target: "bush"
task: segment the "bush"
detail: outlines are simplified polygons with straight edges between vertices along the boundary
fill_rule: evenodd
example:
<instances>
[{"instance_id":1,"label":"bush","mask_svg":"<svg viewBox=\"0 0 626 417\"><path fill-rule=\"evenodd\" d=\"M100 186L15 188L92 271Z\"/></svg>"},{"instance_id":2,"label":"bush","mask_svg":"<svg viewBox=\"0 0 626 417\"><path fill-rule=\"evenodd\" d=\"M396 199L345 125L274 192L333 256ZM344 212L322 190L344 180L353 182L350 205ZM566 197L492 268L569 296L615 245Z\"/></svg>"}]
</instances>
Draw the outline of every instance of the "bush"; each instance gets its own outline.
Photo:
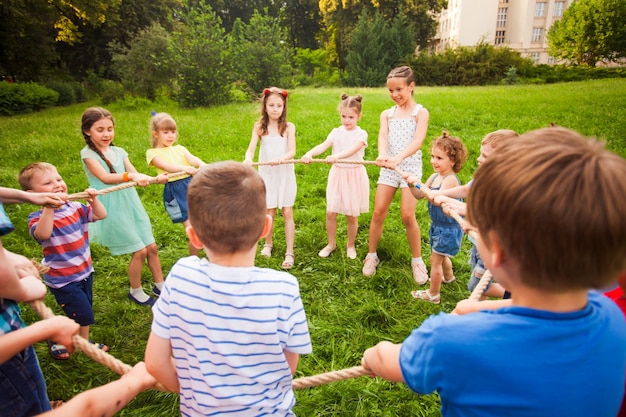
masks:
<instances>
[{"instance_id":1,"label":"bush","mask_svg":"<svg viewBox=\"0 0 626 417\"><path fill-rule=\"evenodd\" d=\"M59 93L53 90L32 82L26 83L12 83L0 82L0 114L9 115L28 113L34 111L38 111L48 107L54 106L58 102Z\"/></svg>"},{"instance_id":2,"label":"bush","mask_svg":"<svg viewBox=\"0 0 626 417\"><path fill-rule=\"evenodd\" d=\"M421 53L410 62L416 73L416 83L420 85L485 85L501 83L507 76L511 68L515 67L518 74L525 69L532 66L530 59L524 58L517 52L505 47L495 47L484 42L472 47L461 47L453 49L446 49L442 54L433 54L426 52Z\"/></svg>"},{"instance_id":3,"label":"bush","mask_svg":"<svg viewBox=\"0 0 626 417\"><path fill-rule=\"evenodd\" d=\"M71 84L66 83L62 82L52 81L46 83L46 87L55 91L60 95L57 101L56 105L61 106L69 105L76 103L77 99L76 95L76 91Z\"/></svg>"},{"instance_id":4,"label":"bush","mask_svg":"<svg viewBox=\"0 0 626 417\"><path fill-rule=\"evenodd\" d=\"M116 82L111 80L102 80L100 84L100 90L101 88L100 96L103 103L105 105L115 102L124 98L124 88L121 83Z\"/></svg>"}]
</instances>

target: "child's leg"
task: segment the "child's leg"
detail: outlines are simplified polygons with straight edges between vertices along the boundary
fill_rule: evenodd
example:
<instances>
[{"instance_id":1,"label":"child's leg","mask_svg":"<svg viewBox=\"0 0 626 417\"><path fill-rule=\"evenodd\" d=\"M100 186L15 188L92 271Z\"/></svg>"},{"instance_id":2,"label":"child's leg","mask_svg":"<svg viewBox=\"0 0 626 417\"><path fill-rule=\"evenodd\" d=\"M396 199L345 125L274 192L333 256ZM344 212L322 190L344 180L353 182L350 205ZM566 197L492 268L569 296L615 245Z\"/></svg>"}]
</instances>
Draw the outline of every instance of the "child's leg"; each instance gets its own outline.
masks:
<instances>
[{"instance_id":1,"label":"child's leg","mask_svg":"<svg viewBox=\"0 0 626 417\"><path fill-rule=\"evenodd\" d=\"M294 252L295 230L295 224L293 214L293 207L282 207L282 213L284 221L284 226L286 242L286 254L292 254L292 256Z\"/></svg>"},{"instance_id":2,"label":"child's leg","mask_svg":"<svg viewBox=\"0 0 626 417\"><path fill-rule=\"evenodd\" d=\"M388 185L380 184L377 187L375 198L374 209L369 229L368 246L368 253L375 253L380 239L382 235L384 222L387 216L391 202L397 189Z\"/></svg>"},{"instance_id":3,"label":"child's leg","mask_svg":"<svg viewBox=\"0 0 626 417\"><path fill-rule=\"evenodd\" d=\"M147 257L148 252L146 247L140 250L135 252L131 255L131 259L128 268L128 272L130 284L131 289L136 289L141 288L141 274L144 262Z\"/></svg>"},{"instance_id":4,"label":"child's leg","mask_svg":"<svg viewBox=\"0 0 626 417\"><path fill-rule=\"evenodd\" d=\"M273 209L267 209L267 214L271 216L272 221L270 229L267 236L266 235L265 241L267 245L273 245L273 233L275 222L276 212L276 208L271 208ZM283 214L284 216L284 211Z\"/></svg>"},{"instance_id":5,"label":"child's leg","mask_svg":"<svg viewBox=\"0 0 626 417\"><path fill-rule=\"evenodd\" d=\"M432 296L439 295L441 287L443 275L443 265L446 259L450 260L446 256L433 252L430 257L431 266L430 277L430 292Z\"/></svg>"},{"instance_id":6,"label":"child's leg","mask_svg":"<svg viewBox=\"0 0 626 417\"><path fill-rule=\"evenodd\" d=\"M189 255L192 256L199 256L200 251L201 250L197 248L189 242L188 243L188 247ZM182 222L184 228L187 229L190 225L190 224L189 220L186 220Z\"/></svg>"},{"instance_id":7,"label":"child's leg","mask_svg":"<svg viewBox=\"0 0 626 417\"><path fill-rule=\"evenodd\" d=\"M327 212L326 215L326 228L328 239L328 247L335 249L336 245L337 219L337 213Z\"/></svg>"},{"instance_id":8,"label":"child's leg","mask_svg":"<svg viewBox=\"0 0 626 417\"><path fill-rule=\"evenodd\" d=\"M404 188L401 188L401 217L406 230L407 239L410 246L413 258L417 258L421 257L421 239L420 230L415 216L415 212L417 201L410 191L408 187Z\"/></svg>"},{"instance_id":9,"label":"child's leg","mask_svg":"<svg viewBox=\"0 0 626 417\"><path fill-rule=\"evenodd\" d=\"M355 244L356 238L358 231L358 216L346 216L348 237L347 238L347 248L355 248Z\"/></svg>"},{"instance_id":10,"label":"child's leg","mask_svg":"<svg viewBox=\"0 0 626 417\"><path fill-rule=\"evenodd\" d=\"M449 283L453 281L454 281L454 279L453 266L450 258L446 256L443 262L443 278L444 282Z\"/></svg>"},{"instance_id":11,"label":"child's leg","mask_svg":"<svg viewBox=\"0 0 626 417\"><path fill-rule=\"evenodd\" d=\"M81 337L87 340L89 340L89 334L90 326L81 326L78 333Z\"/></svg>"},{"instance_id":12,"label":"child's leg","mask_svg":"<svg viewBox=\"0 0 626 417\"><path fill-rule=\"evenodd\" d=\"M163 273L156 243L147 246L147 263L149 268L151 272L155 283L163 283L164 281Z\"/></svg>"}]
</instances>

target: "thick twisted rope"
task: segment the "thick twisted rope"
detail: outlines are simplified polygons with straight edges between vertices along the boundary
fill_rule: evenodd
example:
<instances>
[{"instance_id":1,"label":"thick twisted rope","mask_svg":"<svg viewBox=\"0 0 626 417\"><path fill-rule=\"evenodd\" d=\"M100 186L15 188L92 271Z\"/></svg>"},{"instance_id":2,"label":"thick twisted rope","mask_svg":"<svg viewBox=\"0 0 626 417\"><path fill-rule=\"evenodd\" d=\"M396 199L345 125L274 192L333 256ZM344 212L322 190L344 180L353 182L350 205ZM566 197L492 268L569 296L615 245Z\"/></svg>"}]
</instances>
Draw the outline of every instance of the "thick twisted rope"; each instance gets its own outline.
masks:
<instances>
[{"instance_id":1,"label":"thick twisted rope","mask_svg":"<svg viewBox=\"0 0 626 417\"><path fill-rule=\"evenodd\" d=\"M305 162L301 159L289 159L287 160L283 160L276 162L269 161L261 162L255 162L251 165L256 166L276 165L291 164L301 163L308 164L308 162ZM376 165L378 164L374 161L352 160L348 159L337 159L331 164L348 164L371 165ZM314 163L319 163L330 164L324 159L313 159L309 162Z\"/></svg>"},{"instance_id":2,"label":"thick twisted rope","mask_svg":"<svg viewBox=\"0 0 626 417\"><path fill-rule=\"evenodd\" d=\"M291 386L295 390L312 387L332 382L370 375L370 371L361 366L356 366L350 368L294 379ZM119 360L78 335L74 335L72 340L76 348L82 351L93 360L105 366L120 375L128 374L132 367ZM487 270L468 299L478 300L482 295L491 279L491 274ZM54 312L38 299L29 303L32 308L44 319L54 317ZM137 182L129 182L98 191L96 195L100 195L136 186ZM362 161L338 159L334 163L370 165L377 165L376 161ZM306 163L301 160L292 159L278 162L257 162L252 165L269 165L299 163ZM450 208L448 215L452 217L461 225L466 221L454 210ZM74 200L88 198L89 194L83 192L69 195L67 199ZM186 175L185 171L168 174L169 178ZM327 163L326 160L312 159L311 163ZM432 201L432 196L428 194L427 189L421 188L428 199ZM397 167L393 169L400 175L404 177L405 173ZM155 388L166 391L159 383ZM468 233L474 237L477 235L471 229ZM156 183L155 178L148 183ZM38 269L42 271L41 265L37 265Z\"/></svg>"},{"instance_id":3,"label":"thick twisted rope","mask_svg":"<svg viewBox=\"0 0 626 417\"><path fill-rule=\"evenodd\" d=\"M96 191L96 195L102 195L121 190L134 187L138 185L138 183L134 181L129 181L110 187ZM85 192L81 192L68 195L68 200L71 201L82 200L87 198L91 195ZM183 171L172 173L167 174L168 179L188 175L190 175ZM158 182L156 178L149 179L149 184L153 184Z\"/></svg>"}]
</instances>

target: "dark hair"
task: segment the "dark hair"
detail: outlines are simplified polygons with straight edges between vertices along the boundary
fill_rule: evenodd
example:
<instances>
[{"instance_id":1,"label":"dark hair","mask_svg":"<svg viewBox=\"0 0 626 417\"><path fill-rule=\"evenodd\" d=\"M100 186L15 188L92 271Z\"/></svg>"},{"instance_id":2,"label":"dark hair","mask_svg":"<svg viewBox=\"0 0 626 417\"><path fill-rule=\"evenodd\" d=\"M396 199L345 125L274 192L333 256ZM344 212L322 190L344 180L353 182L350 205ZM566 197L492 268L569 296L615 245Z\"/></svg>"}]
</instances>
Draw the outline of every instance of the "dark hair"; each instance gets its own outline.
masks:
<instances>
[{"instance_id":1,"label":"dark hair","mask_svg":"<svg viewBox=\"0 0 626 417\"><path fill-rule=\"evenodd\" d=\"M414 74L412 68L408 66L401 66L391 70L388 75L386 79L395 78L404 78L407 85L411 84L414 80Z\"/></svg>"},{"instance_id":2,"label":"dark hair","mask_svg":"<svg viewBox=\"0 0 626 417\"><path fill-rule=\"evenodd\" d=\"M99 107L91 107L84 111L81 122L81 131L87 146L102 158L108 167L111 173L116 173L116 171L111 163L93 143L90 136L86 132L90 130L94 123L101 119L106 118L110 119L114 125L114 120L111 113L106 109ZM115 145L111 142L110 147Z\"/></svg>"}]
</instances>

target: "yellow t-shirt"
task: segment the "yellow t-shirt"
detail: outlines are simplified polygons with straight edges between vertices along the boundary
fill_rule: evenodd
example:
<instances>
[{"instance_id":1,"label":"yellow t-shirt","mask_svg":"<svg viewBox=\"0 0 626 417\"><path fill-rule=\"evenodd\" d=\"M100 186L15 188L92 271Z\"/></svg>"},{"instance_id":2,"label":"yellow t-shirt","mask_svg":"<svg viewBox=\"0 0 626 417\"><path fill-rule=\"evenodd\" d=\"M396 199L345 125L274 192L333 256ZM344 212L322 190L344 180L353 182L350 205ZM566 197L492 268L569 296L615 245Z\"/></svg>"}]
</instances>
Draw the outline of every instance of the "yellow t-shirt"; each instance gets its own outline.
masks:
<instances>
[{"instance_id":1,"label":"yellow t-shirt","mask_svg":"<svg viewBox=\"0 0 626 417\"><path fill-rule=\"evenodd\" d=\"M178 165L192 166L185 157L186 148L181 145L174 145L169 147L155 148L148 149L146 152L146 160L148 165L152 167L152 160L157 156L165 162ZM179 176L167 180L170 182L189 177L189 174L184 176ZM154 167L159 174L168 172L156 167Z\"/></svg>"}]
</instances>

